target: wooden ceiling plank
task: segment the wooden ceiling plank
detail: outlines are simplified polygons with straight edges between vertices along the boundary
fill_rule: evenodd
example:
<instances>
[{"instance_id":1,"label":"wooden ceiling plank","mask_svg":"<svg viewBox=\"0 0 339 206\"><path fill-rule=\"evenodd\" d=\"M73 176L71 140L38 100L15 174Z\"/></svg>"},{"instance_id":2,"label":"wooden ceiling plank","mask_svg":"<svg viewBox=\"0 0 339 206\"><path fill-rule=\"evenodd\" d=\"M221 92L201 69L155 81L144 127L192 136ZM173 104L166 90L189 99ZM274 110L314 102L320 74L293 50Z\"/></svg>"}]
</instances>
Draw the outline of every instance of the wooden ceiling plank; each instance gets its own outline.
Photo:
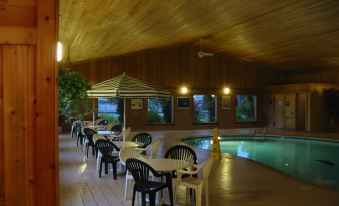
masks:
<instances>
[{"instance_id":1,"label":"wooden ceiling plank","mask_svg":"<svg viewBox=\"0 0 339 206\"><path fill-rule=\"evenodd\" d=\"M319 62L328 55L333 60L338 56L339 50L328 45L338 45L339 39L332 37L331 33L336 33L339 29L339 2L335 0L295 0L275 1L271 0L251 1L226 1L222 0L206 1L179 0L163 1L153 1L133 0L115 1L103 0L99 2L95 0L78 1L72 0L60 0L60 40L71 45L71 58L74 62L103 57L121 55L146 49L163 47L188 42L199 43L199 39L206 39L202 45L210 51L221 52L242 59L248 59L254 61L286 63L319 57Z\"/></svg>"}]
</instances>

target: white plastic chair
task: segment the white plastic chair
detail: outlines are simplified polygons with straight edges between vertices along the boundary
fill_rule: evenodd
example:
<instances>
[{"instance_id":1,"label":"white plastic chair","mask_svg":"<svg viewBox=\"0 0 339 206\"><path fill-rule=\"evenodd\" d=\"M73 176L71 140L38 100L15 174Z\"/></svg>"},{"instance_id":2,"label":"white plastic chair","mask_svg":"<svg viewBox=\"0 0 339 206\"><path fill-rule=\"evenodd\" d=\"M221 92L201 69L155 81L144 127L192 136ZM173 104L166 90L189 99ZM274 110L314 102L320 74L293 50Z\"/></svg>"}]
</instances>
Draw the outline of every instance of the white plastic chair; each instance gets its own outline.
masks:
<instances>
[{"instance_id":1,"label":"white plastic chair","mask_svg":"<svg viewBox=\"0 0 339 206\"><path fill-rule=\"evenodd\" d=\"M97 140L102 139L107 139L102 135L98 134L94 134L93 136L93 140L94 144L95 144ZM99 168L102 154L101 156L101 153L97 150L96 149L97 155L97 165L96 167L98 172L99 170Z\"/></svg>"},{"instance_id":2,"label":"white plastic chair","mask_svg":"<svg viewBox=\"0 0 339 206\"><path fill-rule=\"evenodd\" d=\"M126 164L126 160L129 158L141 158L142 156L135 148L131 147L122 147L119 153L120 163L125 166ZM133 180L133 177L129 171L126 171L125 187L124 196L124 200L128 199L127 198L127 193L130 181L131 180Z\"/></svg>"},{"instance_id":3,"label":"white plastic chair","mask_svg":"<svg viewBox=\"0 0 339 206\"><path fill-rule=\"evenodd\" d=\"M114 141L119 141L123 140L126 141L126 137L127 139L131 130L131 127L125 128L125 126L120 134L112 134L110 135L110 139L112 139Z\"/></svg>"},{"instance_id":4,"label":"white plastic chair","mask_svg":"<svg viewBox=\"0 0 339 206\"><path fill-rule=\"evenodd\" d=\"M113 126L114 126L114 123L109 123L105 126L105 130L111 131Z\"/></svg>"},{"instance_id":5,"label":"white plastic chair","mask_svg":"<svg viewBox=\"0 0 339 206\"><path fill-rule=\"evenodd\" d=\"M179 186L183 186L187 188L191 188L195 190L196 196L195 194L196 202L196 206L201 206L202 188L204 187L205 191L206 201L206 206L210 205L209 204L208 178L209 176L213 161L213 157L208 157L210 158L203 163L204 164L198 165L192 165L197 169L193 171L179 170L177 172L177 176L176 187L174 196L174 200L175 202L177 190ZM191 175L198 174L201 169L203 173L202 178L198 178L192 177L181 178L183 174L187 174ZM187 191L186 194L187 196Z\"/></svg>"},{"instance_id":6,"label":"white plastic chair","mask_svg":"<svg viewBox=\"0 0 339 206\"><path fill-rule=\"evenodd\" d=\"M140 152L140 153L148 151L150 151L150 156L144 156L144 158L149 158L151 159L157 157L157 153L161 142L161 139L158 139L154 141L145 148L136 148L134 149Z\"/></svg>"},{"instance_id":7,"label":"white plastic chair","mask_svg":"<svg viewBox=\"0 0 339 206\"><path fill-rule=\"evenodd\" d=\"M82 124L84 124L79 120L74 121L72 124L71 131L71 135L72 139L74 136L73 135L76 128L77 130L77 127L80 127L80 129Z\"/></svg>"}]
</instances>

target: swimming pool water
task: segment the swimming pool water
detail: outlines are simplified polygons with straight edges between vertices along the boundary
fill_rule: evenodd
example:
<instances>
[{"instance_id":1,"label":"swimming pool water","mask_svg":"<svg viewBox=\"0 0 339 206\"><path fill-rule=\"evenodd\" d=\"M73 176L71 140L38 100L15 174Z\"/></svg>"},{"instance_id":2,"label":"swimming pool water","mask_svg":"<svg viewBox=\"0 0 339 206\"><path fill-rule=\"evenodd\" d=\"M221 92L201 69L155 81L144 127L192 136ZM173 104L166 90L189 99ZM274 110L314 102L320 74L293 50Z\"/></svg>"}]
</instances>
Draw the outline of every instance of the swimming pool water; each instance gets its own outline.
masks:
<instances>
[{"instance_id":1,"label":"swimming pool water","mask_svg":"<svg viewBox=\"0 0 339 206\"><path fill-rule=\"evenodd\" d=\"M282 137L272 136L258 137L244 137L241 136L237 137L221 137L220 144L221 151L224 153L230 153L237 156L250 159L262 163L301 180L318 185L335 189L339 189L339 142L318 140L302 138ZM211 137L196 137L183 140L185 143L205 149L212 150L212 144Z\"/></svg>"}]
</instances>

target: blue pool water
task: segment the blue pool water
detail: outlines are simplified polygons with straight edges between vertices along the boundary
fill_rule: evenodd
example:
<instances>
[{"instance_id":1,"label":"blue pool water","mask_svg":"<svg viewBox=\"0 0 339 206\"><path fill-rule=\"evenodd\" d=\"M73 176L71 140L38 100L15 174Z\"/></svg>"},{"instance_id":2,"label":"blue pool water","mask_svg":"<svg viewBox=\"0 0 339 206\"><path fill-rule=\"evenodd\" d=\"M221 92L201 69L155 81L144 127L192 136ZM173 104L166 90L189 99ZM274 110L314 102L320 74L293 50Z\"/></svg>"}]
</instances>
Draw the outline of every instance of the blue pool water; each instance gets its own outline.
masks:
<instances>
[{"instance_id":1,"label":"blue pool water","mask_svg":"<svg viewBox=\"0 0 339 206\"><path fill-rule=\"evenodd\" d=\"M339 141L327 141L305 138L283 137L273 136L257 137L241 136L236 137L221 137L220 146L222 153L230 153L237 156L253 160L269 166L282 172L304 181L318 185L335 189L339 189ZM193 137L182 140L186 143L201 148L211 150L212 148L212 144L211 137Z\"/></svg>"}]
</instances>

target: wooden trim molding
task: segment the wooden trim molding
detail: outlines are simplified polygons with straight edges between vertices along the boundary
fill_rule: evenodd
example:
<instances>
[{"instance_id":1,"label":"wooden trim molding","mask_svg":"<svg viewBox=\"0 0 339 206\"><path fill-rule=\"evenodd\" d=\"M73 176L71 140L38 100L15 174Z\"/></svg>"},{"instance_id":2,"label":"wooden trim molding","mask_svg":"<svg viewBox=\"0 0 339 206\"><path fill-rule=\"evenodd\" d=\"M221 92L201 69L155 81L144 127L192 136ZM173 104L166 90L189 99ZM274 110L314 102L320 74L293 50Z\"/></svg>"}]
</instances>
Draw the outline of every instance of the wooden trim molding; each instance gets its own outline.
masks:
<instances>
[{"instance_id":1,"label":"wooden trim molding","mask_svg":"<svg viewBox=\"0 0 339 206\"><path fill-rule=\"evenodd\" d=\"M0 26L0 150L0 205L42 206L46 205L53 206L59 205L58 151L57 126L57 78L58 70L56 66L55 52L56 52L58 13L57 0L0 0L1 4L5 7L9 5L28 5L34 7L33 27L21 27L29 21L23 18L21 23L19 19L28 16L17 11L18 15L7 16L6 26ZM28 11L22 8L22 12Z\"/></svg>"},{"instance_id":2,"label":"wooden trim molding","mask_svg":"<svg viewBox=\"0 0 339 206\"><path fill-rule=\"evenodd\" d=\"M31 45L35 45L37 40L36 28L34 27L8 27L0 26L0 44L14 44Z\"/></svg>"}]
</instances>

